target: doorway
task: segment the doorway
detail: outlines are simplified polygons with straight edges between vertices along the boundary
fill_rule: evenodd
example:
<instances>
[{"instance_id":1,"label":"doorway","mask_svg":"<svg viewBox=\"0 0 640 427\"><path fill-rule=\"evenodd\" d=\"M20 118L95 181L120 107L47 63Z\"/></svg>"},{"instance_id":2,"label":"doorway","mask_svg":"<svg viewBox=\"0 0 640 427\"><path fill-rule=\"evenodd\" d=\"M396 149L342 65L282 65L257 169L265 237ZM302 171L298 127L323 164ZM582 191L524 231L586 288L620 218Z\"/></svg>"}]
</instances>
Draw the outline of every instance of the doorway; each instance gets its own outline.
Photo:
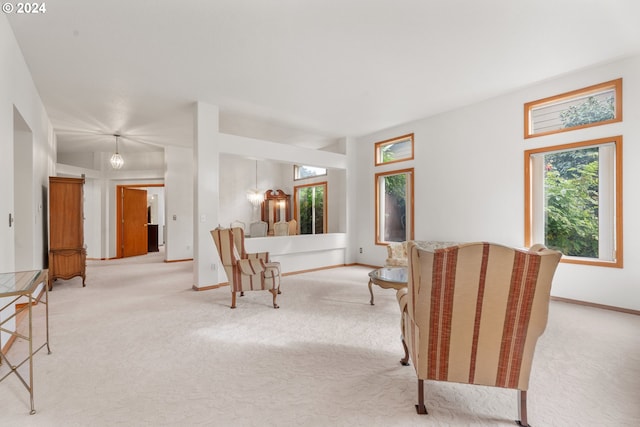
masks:
<instances>
[{"instance_id":1,"label":"doorway","mask_svg":"<svg viewBox=\"0 0 640 427\"><path fill-rule=\"evenodd\" d=\"M30 128L18 110L13 106L14 164L14 209L9 218L9 227L14 226L14 241L15 255L13 267L15 271L29 270L35 268L41 260L36 258L36 249L34 245L37 238L34 223L34 218L39 223L39 218L35 218L34 206L33 179L33 135ZM42 213L42 205L38 204L38 214ZM43 242L48 242L46 237Z\"/></svg>"},{"instance_id":2,"label":"doorway","mask_svg":"<svg viewBox=\"0 0 640 427\"><path fill-rule=\"evenodd\" d=\"M163 230L163 226L158 224L158 217L164 215L157 215L158 205L154 200L157 196L157 191L152 191L156 194L149 196L147 190L157 190L153 187L164 187L164 184L139 184L135 185L117 185L116 190L116 238L117 258L129 257L147 254L150 250L154 251L158 241L164 242L163 238L159 236L159 230Z\"/></svg>"}]
</instances>

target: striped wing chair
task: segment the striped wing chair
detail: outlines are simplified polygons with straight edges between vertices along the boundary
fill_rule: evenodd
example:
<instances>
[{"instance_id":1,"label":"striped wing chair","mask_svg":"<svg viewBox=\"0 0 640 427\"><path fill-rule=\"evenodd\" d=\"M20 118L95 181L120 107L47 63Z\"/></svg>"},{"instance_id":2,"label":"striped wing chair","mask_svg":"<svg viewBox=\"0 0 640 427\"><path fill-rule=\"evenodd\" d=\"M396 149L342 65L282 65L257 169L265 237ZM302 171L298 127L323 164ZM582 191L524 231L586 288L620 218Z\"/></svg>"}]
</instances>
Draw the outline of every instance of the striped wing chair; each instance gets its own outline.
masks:
<instances>
[{"instance_id":1,"label":"striped wing chair","mask_svg":"<svg viewBox=\"0 0 640 427\"><path fill-rule=\"evenodd\" d=\"M246 291L268 290L273 296L273 308L279 308L276 302L277 295L280 291L280 264L276 262L269 262L269 252L248 254L244 247L244 231L240 228L215 228L211 233L229 282L232 295L231 309L236 308L236 293L241 291L241 296Z\"/></svg>"},{"instance_id":2,"label":"striped wing chair","mask_svg":"<svg viewBox=\"0 0 640 427\"><path fill-rule=\"evenodd\" d=\"M536 341L546 328L552 278L562 254L538 244L528 250L519 250L491 243L467 243L431 251L420 247L418 242L408 242L408 287L398 291L397 296L402 314L401 326L405 356L400 362L405 365L412 360L418 379L418 396L417 413L427 414L424 402L424 380L445 381L507 388L518 390L519 425L527 426L526 396Z\"/></svg>"}]
</instances>

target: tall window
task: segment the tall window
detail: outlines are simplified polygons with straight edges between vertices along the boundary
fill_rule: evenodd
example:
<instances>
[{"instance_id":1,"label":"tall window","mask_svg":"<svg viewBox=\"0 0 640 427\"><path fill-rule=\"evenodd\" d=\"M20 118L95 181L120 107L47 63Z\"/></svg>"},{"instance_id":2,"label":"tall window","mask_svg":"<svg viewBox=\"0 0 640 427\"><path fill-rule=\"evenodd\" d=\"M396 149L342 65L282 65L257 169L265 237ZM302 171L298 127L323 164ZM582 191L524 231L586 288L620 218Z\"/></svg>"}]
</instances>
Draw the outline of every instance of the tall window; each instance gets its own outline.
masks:
<instances>
[{"instance_id":1,"label":"tall window","mask_svg":"<svg viewBox=\"0 0 640 427\"><path fill-rule=\"evenodd\" d=\"M543 243L548 247L559 250L566 256L562 259L566 262L622 267L622 136L525 151L525 216L525 242L528 247L534 243Z\"/></svg>"},{"instance_id":2,"label":"tall window","mask_svg":"<svg viewBox=\"0 0 640 427\"><path fill-rule=\"evenodd\" d=\"M310 184L298 186L294 187L294 202L296 210L295 216L299 224L300 234L321 234L327 232L327 205L326 201L327 195L327 182Z\"/></svg>"},{"instance_id":3,"label":"tall window","mask_svg":"<svg viewBox=\"0 0 640 427\"><path fill-rule=\"evenodd\" d=\"M376 214L376 244L385 244L389 242L399 242L413 239L413 194L414 172L412 168L375 174Z\"/></svg>"}]
</instances>

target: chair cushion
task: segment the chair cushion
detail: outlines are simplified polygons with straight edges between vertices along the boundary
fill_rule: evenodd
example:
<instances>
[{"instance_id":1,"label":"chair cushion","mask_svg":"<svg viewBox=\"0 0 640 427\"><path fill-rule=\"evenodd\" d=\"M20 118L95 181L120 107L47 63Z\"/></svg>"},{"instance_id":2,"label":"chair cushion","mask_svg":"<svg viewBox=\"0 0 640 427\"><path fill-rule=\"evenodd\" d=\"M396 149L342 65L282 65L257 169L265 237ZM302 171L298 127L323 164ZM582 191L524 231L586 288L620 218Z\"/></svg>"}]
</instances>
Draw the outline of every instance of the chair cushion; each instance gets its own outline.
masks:
<instances>
[{"instance_id":1,"label":"chair cushion","mask_svg":"<svg viewBox=\"0 0 640 427\"><path fill-rule=\"evenodd\" d=\"M265 278L269 278L278 277L280 276L280 263L278 262L270 262L264 264L266 269L265 272Z\"/></svg>"}]
</instances>

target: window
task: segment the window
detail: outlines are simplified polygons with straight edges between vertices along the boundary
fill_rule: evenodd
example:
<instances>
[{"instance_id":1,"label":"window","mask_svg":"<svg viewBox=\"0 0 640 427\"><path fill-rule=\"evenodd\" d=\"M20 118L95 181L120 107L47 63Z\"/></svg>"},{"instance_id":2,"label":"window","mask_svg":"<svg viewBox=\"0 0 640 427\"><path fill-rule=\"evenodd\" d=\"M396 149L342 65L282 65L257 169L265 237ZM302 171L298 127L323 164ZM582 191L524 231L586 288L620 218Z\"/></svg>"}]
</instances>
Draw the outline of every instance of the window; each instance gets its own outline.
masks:
<instances>
[{"instance_id":1,"label":"window","mask_svg":"<svg viewBox=\"0 0 640 427\"><path fill-rule=\"evenodd\" d=\"M555 96L531 102L525 104L525 138L534 137L571 130L622 121L622 78Z\"/></svg>"},{"instance_id":2,"label":"window","mask_svg":"<svg viewBox=\"0 0 640 427\"><path fill-rule=\"evenodd\" d=\"M295 216L299 224L300 234L321 234L327 232L327 182L308 184L294 187L294 203L296 211Z\"/></svg>"},{"instance_id":3,"label":"window","mask_svg":"<svg viewBox=\"0 0 640 427\"><path fill-rule=\"evenodd\" d=\"M413 168L375 174L376 232L376 244L385 244L389 242L399 242L413 239L413 196L414 172Z\"/></svg>"},{"instance_id":4,"label":"window","mask_svg":"<svg viewBox=\"0 0 640 427\"><path fill-rule=\"evenodd\" d=\"M622 267L622 136L607 138L525 151L525 244L543 243L548 247L559 250L564 254L563 262Z\"/></svg>"},{"instance_id":5,"label":"window","mask_svg":"<svg viewBox=\"0 0 640 427\"><path fill-rule=\"evenodd\" d=\"M315 177L320 176L327 175L327 168L316 167L303 165L294 165L294 180L299 180L307 178Z\"/></svg>"},{"instance_id":6,"label":"window","mask_svg":"<svg viewBox=\"0 0 640 427\"><path fill-rule=\"evenodd\" d=\"M384 164L414 159L414 134L408 134L399 137L379 142L375 144L375 164L376 166Z\"/></svg>"}]
</instances>

